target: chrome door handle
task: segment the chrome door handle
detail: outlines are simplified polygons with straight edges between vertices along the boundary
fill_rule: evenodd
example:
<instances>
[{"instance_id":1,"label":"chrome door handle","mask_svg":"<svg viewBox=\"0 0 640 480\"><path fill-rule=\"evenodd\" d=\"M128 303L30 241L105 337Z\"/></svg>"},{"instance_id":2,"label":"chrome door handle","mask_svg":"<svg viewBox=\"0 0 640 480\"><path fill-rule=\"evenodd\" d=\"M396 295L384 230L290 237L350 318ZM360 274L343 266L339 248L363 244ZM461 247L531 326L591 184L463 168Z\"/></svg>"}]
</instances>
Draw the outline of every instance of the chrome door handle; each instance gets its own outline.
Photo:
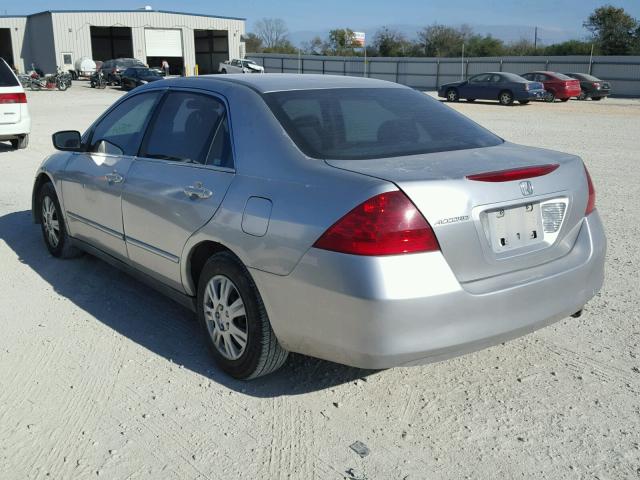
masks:
<instances>
[{"instance_id":1,"label":"chrome door handle","mask_svg":"<svg viewBox=\"0 0 640 480\"><path fill-rule=\"evenodd\" d=\"M121 183L124 181L124 177L115 171L113 173L109 173L105 175L105 177L108 183L112 184L113 183Z\"/></svg>"},{"instance_id":2,"label":"chrome door handle","mask_svg":"<svg viewBox=\"0 0 640 480\"><path fill-rule=\"evenodd\" d=\"M184 191L185 195L191 199L206 199L210 198L213 194L213 192L203 187L201 182L196 182L195 186L188 186L184 187Z\"/></svg>"}]
</instances>

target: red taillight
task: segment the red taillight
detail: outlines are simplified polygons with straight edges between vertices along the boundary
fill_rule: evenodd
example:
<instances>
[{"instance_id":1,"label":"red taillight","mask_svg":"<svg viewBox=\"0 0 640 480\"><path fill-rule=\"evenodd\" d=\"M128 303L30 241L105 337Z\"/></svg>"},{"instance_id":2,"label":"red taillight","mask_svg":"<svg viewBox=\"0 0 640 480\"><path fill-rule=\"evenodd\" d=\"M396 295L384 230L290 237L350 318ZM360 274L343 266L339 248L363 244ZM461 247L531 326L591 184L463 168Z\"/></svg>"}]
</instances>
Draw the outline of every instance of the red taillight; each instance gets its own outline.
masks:
<instances>
[{"instance_id":1,"label":"red taillight","mask_svg":"<svg viewBox=\"0 0 640 480\"><path fill-rule=\"evenodd\" d=\"M598 82L593 82L593 87L597 89L600 88L600 83Z\"/></svg>"},{"instance_id":2,"label":"red taillight","mask_svg":"<svg viewBox=\"0 0 640 480\"><path fill-rule=\"evenodd\" d=\"M595 210L596 194L594 186L591 178L586 166L584 167L587 180L588 188L588 199L587 206L585 212L585 216L591 214Z\"/></svg>"},{"instance_id":3,"label":"red taillight","mask_svg":"<svg viewBox=\"0 0 640 480\"><path fill-rule=\"evenodd\" d=\"M23 103L27 103L26 94L22 92L20 93L8 93L0 94L0 104L10 104Z\"/></svg>"},{"instance_id":4,"label":"red taillight","mask_svg":"<svg viewBox=\"0 0 640 480\"><path fill-rule=\"evenodd\" d=\"M542 176L550 173L557 169L560 166L557 164L545 164L547 165L542 165L496 171L470 175L465 178L475 181L494 182L504 182L532 178Z\"/></svg>"},{"instance_id":5,"label":"red taillight","mask_svg":"<svg viewBox=\"0 0 640 480\"><path fill-rule=\"evenodd\" d=\"M357 206L331 226L314 244L316 248L349 254L371 256L379 256L432 251L439 251L439 245L432 228L410 200L400 190L377 195Z\"/></svg>"}]
</instances>

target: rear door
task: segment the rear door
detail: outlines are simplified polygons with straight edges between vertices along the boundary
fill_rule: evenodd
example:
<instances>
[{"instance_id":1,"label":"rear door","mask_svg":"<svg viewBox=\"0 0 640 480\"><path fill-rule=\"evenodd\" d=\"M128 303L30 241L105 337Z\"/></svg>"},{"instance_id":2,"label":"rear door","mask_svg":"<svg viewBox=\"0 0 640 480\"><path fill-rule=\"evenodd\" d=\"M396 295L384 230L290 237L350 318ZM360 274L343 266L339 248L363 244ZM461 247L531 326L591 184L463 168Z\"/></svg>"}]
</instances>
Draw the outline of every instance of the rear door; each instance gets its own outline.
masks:
<instances>
[{"instance_id":1,"label":"rear door","mask_svg":"<svg viewBox=\"0 0 640 480\"><path fill-rule=\"evenodd\" d=\"M62 189L69 230L72 236L89 243L121 259L127 258L122 217L121 202L122 189L131 164L137 152L146 126L157 102L162 95L163 91L154 91L131 96L116 106L97 122L89 135L86 151L72 154L64 173L62 181Z\"/></svg>"},{"instance_id":2,"label":"rear door","mask_svg":"<svg viewBox=\"0 0 640 480\"><path fill-rule=\"evenodd\" d=\"M162 101L143 140L139 155L130 168L124 188L122 209L127 249L130 261L142 270L174 288L182 290L180 264L183 248L189 237L211 219L220 205L234 176L232 145L226 105L222 98L205 92L186 90L172 90Z\"/></svg>"}]
</instances>

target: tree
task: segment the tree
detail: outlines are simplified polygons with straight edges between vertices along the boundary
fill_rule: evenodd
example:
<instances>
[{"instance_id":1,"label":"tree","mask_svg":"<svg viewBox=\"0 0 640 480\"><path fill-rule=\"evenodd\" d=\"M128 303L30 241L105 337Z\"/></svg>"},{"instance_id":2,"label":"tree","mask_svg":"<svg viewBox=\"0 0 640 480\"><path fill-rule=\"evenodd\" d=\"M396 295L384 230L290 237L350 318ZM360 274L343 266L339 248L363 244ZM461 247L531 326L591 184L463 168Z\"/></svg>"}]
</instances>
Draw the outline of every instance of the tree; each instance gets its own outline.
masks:
<instances>
[{"instance_id":1,"label":"tree","mask_svg":"<svg viewBox=\"0 0 640 480\"><path fill-rule=\"evenodd\" d=\"M334 55L349 56L354 55L355 41L355 36L354 31L348 28L340 28L329 31L328 50L332 52Z\"/></svg>"},{"instance_id":2,"label":"tree","mask_svg":"<svg viewBox=\"0 0 640 480\"><path fill-rule=\"evenodd\" d=\"M606 5L596 9L583 24L585 28L590 31L594 39L598 44L601 53L605 55L623 55L630 54L633 50L635 39L635 35L638 28L638 21L625 12L624 8L618 8L611 5Z\"/></svg>"},{"instance_id":3,"label":"tree","mask_svg":"<svg viewBox=\"0 0 640 480\"><path fill-rule=\"evenodd\" d=\"M542 49L545 55L590 55L592 43L578 40L570 40L564 42L547 46Z\"/></svg>"},{"instance_id":4,"label":"tree","mask_svg":"<svg viewBox=\"0 0 640 480\"><path fill-rule=\"evenodd\" d=\"M517 41L512 42L505 46L504 55L521 56L531 56L535 55L539 53L536 49L534 44L531 40L524 38Z\"/></svg>"},{"instance_id":5,"label":"tree","mask_svg":"<svg viewBox=\"0 0 640 480\"><path fill-rule=\"evenodd\" d=\"M426 27L417 33L418 41L424 49L424 56L441 57L460 56L462 52L462 45L465 39L465 33L455 28L439 24L435 24Z\"/></svg>"},{"instance_id":6,"label":"tree","mask_svg":"<svg viewBox=\"0 0 640 480\"><path fill-rule=\"evenodd\" d=\"M262 51L262 39L253 33L249 33L244 35L245 47L247 53L258 53Z\"/></svg>"},{"instance_id":7,"label":"tree","mask_svg":"<svg viewBox=\"0 0 640 480\"><path fill-rule=\"evenodd\" d=\"M328 48L327 43L322 40L318 35L309 41L303 42L301 46L301 50L306 54L315 55L321 55L325 53Z\"/></svg>"},{"instance_id":8,"label":"tree","mask_svg":"<svg viewBox=\"0 0 640 480\"><path fill-rule=\"evenodd\" d=\"M288 41L288 29L285 22L281 19L277 18L263 18L255 23L254 29L257 35L262 41L265 48L270 50L282 48Z\"/></svg>"},{"instance_id":9,"label":"tree","mask_svg":"<svg viewBox=\"0 0 640 480\"><path fill-rule=\"evenodd\" d=\"M504 43L502 40L495 38L490 35L483 36L481 35L471 35L465 42L465 55L471 57L481 57L500 56L504 54Z\"/></svg>"},{"instance_id":10,"label":"tree","mask_svg":"<svg viewBox=\"0 0 640 480\"><path fill-rule=\"evenodd\" d=\"M377 54L384 57L402 57L408 55L411 49L411 43L406 39L404 35L395 30L390 29L387 27L383 27L375 33L372 44L375 49Z\"/></svg>"}]
</instances>

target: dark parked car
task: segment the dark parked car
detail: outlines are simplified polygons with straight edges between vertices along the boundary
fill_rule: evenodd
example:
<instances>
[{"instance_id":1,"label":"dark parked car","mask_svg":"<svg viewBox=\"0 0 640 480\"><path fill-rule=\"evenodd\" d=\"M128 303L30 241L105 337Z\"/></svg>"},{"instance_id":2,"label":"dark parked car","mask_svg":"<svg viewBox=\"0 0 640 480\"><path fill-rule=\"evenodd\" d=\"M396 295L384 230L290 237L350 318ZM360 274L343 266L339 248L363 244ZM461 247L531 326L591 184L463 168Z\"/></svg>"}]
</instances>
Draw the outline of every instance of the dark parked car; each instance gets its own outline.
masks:
<instances>
[{"instance_id":1,"label":"dark parked car","mask_svg":"<svg viewBox=\"0 0 640 480\"><path fill-rule=\"evenodd\" d=\"M119 58L117 59L108 60L102 63L101 69L106 79L108 84L112 84L119 85L120 83L122 73L128 68L133 67L147 67L141 61L133 58Z\"/></svg>"},{"instance_id":2,"label":"dark parked car","mask_svg":"<svg viewBox=\"0 0 640 480\"><path fill-rule=\"evenodd\" d=\"M581 73L565 73L565 75L578 80L580 82L581 92L577 98L580 100L585 100L589 98L598 101L610 94L610 85L609 83L589 74Z\"/></svg>"},{"instance_id":3,"label":"dark parked car","mask_svg":"<svg viewBox=\"0 0 640 480\"><path fill-rule=\"evenodd\" d=\"M130 90L138 86L159 80L164 79L156 70L144 67L129 67L121 76L121 87L125 90Z\"/></svg>"},{"instance_id":4,"label":"dark parked car","mask_svg":"<svg viewBox=\"0 0 640 480\"><path fill-rule=\"evenodd\" d=\"M477 99L496 100L505 105L510 105L515 101L525 105L531 100L544 98L545 92L543 85L537 82L529 81L515 74L503 72L489 72L476 75L467 80L444 84L438 88L438 95L445 98L449 101L457 101L462 98L472 102Z\"/></svg>"},{"instance_id":5,"label":"dark parked car","mask_svg":"<svg viewBox=\"0 0 640 480\"><path fill-rule=\"evenodd\" d=\"M532 81L541 82L547 92L545 100L551 102L558 99L564 102L568 101L571 97L578 97L581 91L579 82L575 79L567 76L561 73L548 71L537 71L521 75L526 79Z\"/></svg>"}]
</instances>

